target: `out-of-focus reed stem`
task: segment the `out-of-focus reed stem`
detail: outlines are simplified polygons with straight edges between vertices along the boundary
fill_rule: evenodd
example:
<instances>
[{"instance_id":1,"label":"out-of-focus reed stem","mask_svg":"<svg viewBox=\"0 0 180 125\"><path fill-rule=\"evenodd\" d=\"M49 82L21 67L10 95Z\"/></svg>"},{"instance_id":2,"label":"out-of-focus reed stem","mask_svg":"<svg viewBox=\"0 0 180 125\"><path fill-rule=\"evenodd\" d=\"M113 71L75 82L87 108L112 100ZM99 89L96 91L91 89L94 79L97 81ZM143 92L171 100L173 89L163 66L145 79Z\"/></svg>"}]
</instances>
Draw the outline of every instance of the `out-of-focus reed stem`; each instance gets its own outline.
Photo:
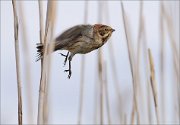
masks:
<instances>
[{"instance_id":1,"label":"out-of-focus reed stem","mask_svg":"<svg viewBox=\"0 0 180 125\"><path fill-rule=\"evenodd\" d=\"M130 33L127 26L128 26L128 22L125 11L124 12L124 7L122 2L121 0L121 5L122 15L124 26L125 34L127 43L128 51L130 66L131 72L133 83L133 109L134 111L132 111L132 117L131 124L135 123L134 122L134 114L135 112L136 110L137 116L137 120L138 124L140 124L140 120L138 108L137 101L137 88L136 75L134 69L134 65L133 52L134 52L131 44L132 44L130 40Z\"/></svg>"},{"instance_id":2,"label":"out-of-focus reed stem","mask_svg":"<svg viewBox=\"0 0 180 125\"><path fill-rule=\"evenodd\" d=\"M151 111L152 113L150 106L151 108L150 104L151 98L150 100L150 95L149 91L150 93L149 87L150 83L149 78L149 67L148 63L149 64L148 60L147 45L146 34L145 23L143 11L144 9L143 3L141 0L140 4L139 19L139 25L138 38L137 43L138 41L137 50L137 57L136 64L137 66L135 67L136 69L137 80L138 86L139 89L137 91L139 92L137 93L139 97L142 96L141 101L142 102L138 104L142 104L141 107L143 110L144 111L139 114L141 114L141 118L141 119L145 120L145 115L146 114L142 114L145 112L144 106L145 102L144 95L145 95L142 90L141 77L141 73L140 75L141 68L142 66L140 65L141 53L143 53L144 62L145 66L145 78L147 82L146 91L147 89L147 106L148 112L147 110L148 114L148 122L146 123L152 123L151 115ZM142 117L144 117L143 119ZM143 123L145 123L144 121Z\"/></svg>"},{"instance_id":3,"label":"out-of-focus reed stem","mask_svg":"<svg viewBox=\"0 0 180 125\"><path fill-rule=\"evenodd\" d=\"M164 68L165 58L164 53L165 53L164 32L164 13L163 4L161 0L160 7L160 21L159 19L160 23L160 64L161 62L160 68L160 72L161 88L161 119L162 123L163 123L166 117L165 114L166 114L165 111L166 113L165 109L166 110L165 106L166 108L165 104L166 106L165 99L165 85L164 76L165 68L164 70L165 66Z\"/></svg>"},{"instance_id":4,"label":"out-of-focus reed stem","mask_svg":"<svg viewBox=\"0 0 180 125\"><path fill-rule=\"evenodd\" d=\"M83 103L83 99L84 95L83 97L84 93L84 79L85 75L84 77L85 65L85 57L86 56L82 55L82 61L81 70L81 74L80 89L80 94L79 105L78 120L78 124L81 124L82 119L82 115ZM88 1L85 1L85 5L84 20L84 24L87 24L88 14Z\"/></svg>"},{"instance_id":5,"label":"out-of-focus reed stem","mask_svg":"<svg viewBox=\"0 0 180 125\"><path fill-rule=\"evenodd\" d=\"M166 10L163 4L162 3L163 15L165 19L165 22L167 26L167 30L168 29L171 42L170 42L172 49L173 53L174 67L176 75L178 79L179 84L180 84L180 80L179 75L180 75L179 71L180 72L179 68L180 68L179 64L180 58L180 54L179 56L178 49L176 43L174 29L172 19L171 17Z\"/></svg>"},{"instance_id":6,"label":"out-of-focus reed stem","mask_svg":"<svg viewBox=\"0 0 180 125\"><path fill-rule=\"evenodd\" d=\"M144 26L143 13L143 4L141 0L140 5L140 9L139 22L139 26L138 39L137 54L137 59L135 63L136 63L135 71L136 77L137 83L136 81L137 85L137 94L136 94L137 96L141 95L143 97L140 99L143 100L144 97L143 96L141 88L141 81L140 76L141 76L139 71L140 69L140 60L141 52L140 54L141 50L141 45L143 41L142 40L142 36L144 32L144 28L143 30ZM142 100L141 103L139 104L143 104L143 101ZM143 110L143 105L141 107Z\"/></svg>"},{"instance_id":7,"label":"out-of-focus reed stem","mask_svg":"<svg viewBox=\"0 0 180 125\"><path fill-rule=\"evenodd\" d=\"M112 68L111 68L113 73L112 77L113 76L114 83L113 81L114 85L115 91L116 92L119 104L119 109L121 109L120 105L121 106L122 105L120 92L118 78L117 74L116 65L115 54L113 44L112 46L113 41L109 40L108 44L109 54L111 64ZM105 8L105 15L106 13L105 18L108 24L109 22L110 24L109 17L110 19L109 13L109 9L108 2L107 0L105 5L106 10ZM123 117L122 119L123 116L121 110L119 113L120 123L124 123L122 121Z\"/></svg>"},{"instance_id":8,"label":"out-of-focus reed stem","mask_svg":"<svg viewBox=\"0 0 180 125\"><path fill-rule=\"evenodd\" d=\"M103 71L104 69L103 79L104 85L104 89L106 101L106 105L107 113L108 124L111 125L111 120L110 109L109 98L109 94L107 82L107 77L108 79L107 72L107 66L105 62L104 61Z\"/></svg>"},{"instance_id":9,"label":"out-of-focus reed stem","mask_svg":"<svg viewBox=\"0 0 180 125\"><path fill-rule=\"evenodd\" d=\"M97 83L98 83L98 77L96 73L97 73L96 69L97 69L95 66L95 72L96 70L95 75L95 79L94 92L94 124L98 124L98 87L99 87Z\"/></svg>"},{"instance_id":10,"label":"out-of-focus reed stem","mask_svg":"<svg viewBox=\"0 0 180 125\"><path fill-rule=\"evenodd\" d=\"M179 105L178 103L179 107L178 107L179 109L179 122L180 120L180 76L179 78L180 74L180 50L177 49L180 49L178 45L177 47L177 43L176 45L177 42L175 38L175 32L173 23L171 15L170 16L165 8L164 4L162 4L162 8L164 13L163 14L165 21L165 25L166 23L168 31L170 38L170 42L172 49L173 55L174 71L176 76L177 82L176 81L177 85L177 89L178 93L176 94L178 94L177 98Z\"/></svg>"},{"instance_id":11,"label":"out-of-focus reed stem","mask_svg":"<svg viewBox=\"0 0 180 125\"><path fill-rule=\"evenodd\" d=\"M16 4L15 0L12 0L13 11L14 17L14 31L15 47L15 53L16 63L16 67L17 83L18 99L18 124L21 125L22 125L22 94L21 90L22 92L21 87L22 87L21 82L20 67L20 59L19 44L19 39L18 34L19 30L18 19L17 13Z\"/></svg>"},{"instance_id":12,"label":"out-of-focus reed stem","mask_svg":"<svg viewBox=\"0 0 180 125\"><path fill-rule=\"evenodd\" d=\"M157 89L157 85L155 77L154 63L153 58L151 52L151 51L152 50L148 49L149 58L150 68L151 73L150 78L152 91L154 99L155 110L156 114L157 124L159 124L159 109L158 104Z\"/></svg>"},{"instance_id":13,"label":"out-of-focus reed stem","mask_svg":"<svg viewBox=\"0 0 180 125\"><path fill-rule=\"evenodd\" d=\"M103 96L104 98L103 93L103 81L102 76L103 78L102 73L102 52L101 47L98 51L98 69L99 77L100 91L99 90L100 98L100 124L103 124L104 121L103 118L104 113L103 108ZM98 22L101 23L102 21L102 17L103 5L104 5L100 0L98 3Z\"/></svg>"},{"instance_id":14,"label":"out-of-focus reed stem","mask_svg":"<svg viewBox=\"0 0 180 125\"><path fill-rule=\"evenodd\" d=\"M177 46L178 44L175 38L175 32L174 27L175 29L171 15L168 13L167 9L164 4L164 2L161 2L161 12L164 23L165 26L163 27L167 26L167 30L170 38L170 44L172 49L173 57L173 62L174 66L173 64L175 75L175 76L177 80L176 85L177 83L177 99L179 104L177 105L180 105L180 90L179 92L180 86L179 88L180 84L180 64L179 66L180 62L180 55L178 51L179 51L179 46ZM178 106L179 110L179 121L180 119L180 106ZM163 114L165 114L164 112Z\"/></svg>"},{"instance_id":15,"label":"out-of-focus reed stem","mask_svg":"<svg viewBox=\"0 0 180 125\"><path fill-rule=\"evenodd\" d=\"M99 92L100 96L100 124L103 124L103 113L104 115L103 106L104 106L103 103L103 88L102 73L102 53L100 49L98 52L98 63L99 61L98 65L99 69L98 67L99 74L99 78L100 88L100 94Z\"/></svg>"}]
</instances>

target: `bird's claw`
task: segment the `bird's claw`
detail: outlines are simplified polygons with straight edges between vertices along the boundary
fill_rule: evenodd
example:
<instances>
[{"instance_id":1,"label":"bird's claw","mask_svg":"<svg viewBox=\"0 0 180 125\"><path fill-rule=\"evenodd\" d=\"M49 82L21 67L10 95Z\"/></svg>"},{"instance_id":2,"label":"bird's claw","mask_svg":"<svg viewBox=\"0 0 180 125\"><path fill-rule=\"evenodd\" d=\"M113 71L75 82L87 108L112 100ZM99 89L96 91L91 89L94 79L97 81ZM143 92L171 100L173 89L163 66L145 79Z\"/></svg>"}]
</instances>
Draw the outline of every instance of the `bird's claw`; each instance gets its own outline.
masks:
<instances>
[{"instance_id":1,"label":"bird's claw","mask_svg":"<svg viewBox=\"0 0 180 125\"><path fill-rule=\"evenodd\" d=\"M69 72L68 77L70 79L72 73L71 70L67 69L69 70L64 70L64 72Z\"/></svg>"},{"instance_id":2,"label":"bird's claw","mask_svg":"<svg viewBox=\"0 0 180 125\"><path fill-rule=\"evenodd\" d=\"M68 54L66 55L65 55L62 53L60 53L62 57L63 55L65 58L64 62L64 66L65 66L68 58Z\"/></svg>"},{"instance_id":3,"label":"bird's claw","mask_svg":"<svg viewBox=\"0 0 180 125\"><path fill-rule=\"evenodd\" d=\"M67 60L65 59L64 63L64 67L65 67Z\"/></svg>"},{"instance_id":4,"label":"bird's claw","mask_svg":"<svg viewBox=\"0 0 180 125\"><path fill-rule=\"evenodd\" d=\"M60 53L62 56L67 57L67 55L65 55L62 53Z\"/></svg>"}]
</instances>

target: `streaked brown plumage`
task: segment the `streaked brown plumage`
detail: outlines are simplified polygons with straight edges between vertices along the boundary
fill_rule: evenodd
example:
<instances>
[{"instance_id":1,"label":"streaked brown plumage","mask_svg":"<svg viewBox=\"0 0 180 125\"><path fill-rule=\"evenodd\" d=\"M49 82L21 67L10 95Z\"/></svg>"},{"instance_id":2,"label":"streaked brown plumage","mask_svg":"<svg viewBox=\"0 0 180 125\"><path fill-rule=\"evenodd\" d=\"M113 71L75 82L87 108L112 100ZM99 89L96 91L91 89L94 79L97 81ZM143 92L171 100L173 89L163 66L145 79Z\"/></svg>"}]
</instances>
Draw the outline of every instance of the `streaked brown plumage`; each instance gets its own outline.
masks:
<instances>
[{"instance_id":1,"label":"streaked brown plumage","mask_svg":"<svg viewBox=\"0 0 180 125\"><path fill-rule=\"evenodd\" d=\"M113 31L116 31L109 26L100 24L97 24L93 25L78 25L73 27L69 29L64 32L53 41L55 42L51 42L50 45L54 44L54 51L59 50L67 50L69 51L67 55L60 54L66 57L65 59L65 63L66 63L68 57L69 63L69 69L64 71L68 71L69 73L68 78L72 77L71 76L71 61L74 55L79 53L80 54L85 54L90 52L100 47L105 44L110 37ZM37 61L42 58L43 52L43 45L41 44L37 44L37 51L39 54ZM70 55L69 57L69 53L70 51Z\"/></svg>"}]
</instances>

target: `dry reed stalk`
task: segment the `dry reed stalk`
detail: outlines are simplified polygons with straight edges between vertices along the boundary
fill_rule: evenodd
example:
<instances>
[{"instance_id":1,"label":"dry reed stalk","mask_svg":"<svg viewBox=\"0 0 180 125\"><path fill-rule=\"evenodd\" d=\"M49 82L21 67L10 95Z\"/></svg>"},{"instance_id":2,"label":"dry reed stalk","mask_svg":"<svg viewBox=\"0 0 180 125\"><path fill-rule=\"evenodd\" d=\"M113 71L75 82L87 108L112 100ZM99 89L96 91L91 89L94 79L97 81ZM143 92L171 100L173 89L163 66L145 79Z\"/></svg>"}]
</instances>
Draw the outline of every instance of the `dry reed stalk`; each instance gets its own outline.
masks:
<instances>
[{"instance_id":1,"label":"dry reed stalk","mask_svg":"<svg viewBox=\"0 0 180 125\"><path fill-rule=\"evenodd\" d=\"M140 25L139 29L138 40L137 55L137 59L136 64L137 65L136 69L137 81L138 85L137 92L138 92L137 94L142 96L141 100L141 108L143 108L142 106L144 106L145 102L145 98L142 90L141 81L141 77L140 72L139 72L141 67L140 64L140 50L141 50L143 54L143 56L145 67L145 76L147 83L146 89L147 91L147 105L148 103L147 107L148 111L147 110L148 117L148 121L147 123L151 124L152 122L152 117L151 113L152 114L150 102L151 102L150 84L149 77L149 69L148 56L147 56L148 54L146 50L147 50L147 44L145 28L145 24L144 17L142 13L143 12L140 12L140 20L139 25ZM143 5L141 0L140 9L141 10L139 11L143 11L142 7ZM141 113L141 116L144 116L145 115ZM141 44L143 45L141 48ZM142 117L140 118L143 119ZM141 49L142 47L142 50Z\"/></svg>"},{"instance_id":2,"label":"dry reed stalk","mask_svg":"<svg viewBox=\"0 0 180 125\"><path fill-rule=\"evenodd\" d=\"M105 62L104 63L103 69L104 71L103 77L104 89L106 102L107 116L108 120L108 124L111 125L111 120L110 109L109 98L109 94L107 82L107 77L108 79L107 74L107 66Z\"/></svg>"},{"instance_id":3,"label":"dry reed stalk","mask_svg":"<svg viewBox=\"0 0 180 125\"><path fill-rule=\"evenodd\" d=\"M45 31L44 40L44 44L43 44L45 48L44 50L41 73L40 85L39 94L38 114L38 124L43 124L47 123L48 118L47 117L48 114L47 109L48 87L49 75L51 74L47 74L50 72L48 72L50 64L49 57L47 55L49 52L50 54L53 49L53 45L48 48L48 40L49 42L52 38L53 32L52 34L53 28L53 13L54 1L48 1L47 5L46 22ZM40 36L41 38L41 33ZM40 5L39 6L40 8ZM40 26L41 28L41 25ZM41 30L42 32L42 29Z\"/></svg>"},{"instance_id":4,"label":"dry reed stalk","mask_svg":"<svg viewBox=\"0 0 180 125\"><path fill-rule=\"evenodd\" d=\"M102 52L101 47L98 51L98 71L99 77L100 91L99 90L100 98L100 124L103 124L104 120L103 115L104 115L103 106L103 96L104 98L103 93L103 81L102 76L103 78L102 73ZM98 21L99 23L102 22L102 17L103 5L104 5L100 0L98 3Z\"/></svg>"},{"instance_id":5,"label":"dry reed stalk","mask_svg":"<svg viewBox=\"0 0 180 125\"><path fill-rule=\"evenodd\" d=\"M44 60L42 57L41 62L41 75L40 82L39 91L39 95L38 110L38 117L37 122L38 124L42 124L44 123L43 118L43 111L44 107L43 109L44 95L44 85L46 81L43 79L43 60ZM44 35L43 30L44 32L43 27L43 17L42 4L40 0L38 1L39 7L39 17L40 33L40 43L44 44L44 40L43 37Z\"/></svg>"},{"instance_id":6,"label":"dry reed stalk","mask_svg":"<svg viewBox=\"0 0 180 125\"><path fill-rule=\"evenodd\" d=\"M48 117L49 111L48 112L49 106L49 102L48 104L49 100L48 95L50 88L49 84L51 75L51 58L50 53L52 53L54 49L54 45L52 45L48 48L46 49L48 49L47 64L47 80L46 89L45 87L46 94L44 102L44 117L43 115L44 121L47 125L48 123L48 119L49 121ZM49 28L50 26L49 30L50 30L48 41L51 42L53 41L54 33L54 26L56 19L56 14L57 4L56 2L58 1L48 1L49 7L48 9L50 18L49 19L49 24L50 22Z\"/></svg>"},{"instance_id":7,"label":"dry reed stalk","mask_svg":"<svg viewBox=\"0 0 180 125\"><path fill-rule=\"evenodd\" d=\"M80 88L80 94L79 105L78 118L78 122L76 123L81 124L82 120L82 115L83 103L83 99L84 95L83 97L84 91L84 69L85 65L84 67L85 63L85 58L83 54L82 56L82 60L81 71L81 75Z\"/></svg>"},{"instance_id":8,"label":"dry reed stalk","mask_svg":"<svg viewBox=\"0 0 180 125\"><path fill-rule=\"evenodd\" d=\"M142 17L142 40L145 42L142 42L143 46L144 60L145 64L146 76L145 74L147 83L147 90L146 88L147 92L147 99L148 115L148 123L151 124L152 124L152 117L151 102L152 98L151 94L151 90L150 87L151 89L150 79L149 81L150 70L148 54L147 49L148 49L147 44L146 34L144 17Z\"/></svg>"},{"instance_id":9,"label":"dry reed stalk","mask_svg":"<svg viewBox=\"0 0 180 125\"><path fill-rule=\"evenodd\" d=\"M39 14L39 25L40 31L39 29L40 38L39 36L40 40L40 43L43 44L44 44L44 30L43 25L44 27L43 20L43 14L42 1L40 0L38 0L38 4ZM41 60L41 69L44 67L43 66L43 57ZM41 75L42 73L42 69L41 71ZM41 76L41 78L42 78L42 77Z\"/></svg>"},{"instance_id":10,"label":"dry reed stalk","mask_svg":"<svg viewBox=\"0 0 180 125\"><path fill-rule=\"evenodd\" d=\"M120 92L118 79L117 74L116 66L115 55L114 49L112 43L113 43L111 39L108 43L109 55L112 68L111 68L113 73L112 77L113 76L114 83L113 81L114 85L113 83L114 86L115 92L117 94L118 100L120 106L122 105ZM107 0L105 6L106 9L103 11L107 11L105 12L106 16L105 14L105 18L109 24L110 21L109 20L110 17L109 14L109 9L107 1L108 2ZM119 113L120 122L121 122L123 118L121 117L123 116L121 110ZM121 109L121 107L118 108Z\"/></svg>"},{"instance_id":11,"label":"dry reed stalk","mask_svg":"<svg viewBox=\"0 0 180 125\"><path fill-rule=\"evenodd\" d=\"M135 102L133 98L133 106L132 106L132 112L131 112L131 124L133 124L134 123L135 111L136 111ZM134 97L133 97L134 98Z\"/></svg>"},{"instance_id":12,"label":"dry reed stalk","mask_svg":"<svg viewBox=\"0 0 180 125\"><path fill-rule=\"evenodd\" d=\"M97 102L98 96L98 87L99 87L97 83L98 83L98 80L96 72L97 73L96 69L97 69L95 66L95 72L96 70L95 75L95 80L94 91L95 89L94 98L95 98L94 101L95 99L94 104L94 123L97 124L98 124L98 120L97 122L98 116L98 100Z\"/></svg>"},{"instance_id":13,"label":"dry reed stalk","mask_svg":"<svg viewBox=\"0 0 180 125\"><path fill-rule=\"evenodd\" d=\"M104 112L103 109L103 88L102 73L102 52L100 49L98 52L98 68L99 66L98 70L99 76L100 90L100 94L99 92L100 96L100 124L103 124L103 120L104 122L103 117Z\"/></svg>"},{"instance_id":14,"label":"dry reed stalk","mask_svg":"<svg viewBox=\"0 0 180 125\"><path fill-rule=\"evenodd\" d=\"M178 44L175 38L175 33L173 22L171 15L167 12L167 10L164 5L162 1L161 4L161 9L163 13L164 23L167 27L167 30L169 34L170 39L170 43L172 50L173 56L173 60L174 66L173 64L175 75L177 80L176 85L177 83L177 91L178 91L177 95L177 99L179 104L177 105L180 105L180 91L179 92L180 86L180 64L179 66L180 62L180 55L178 51L179 51ZM179 107L179 121L180 119L180 106Z\"/></svg>"},{"instance_id":15,"label":"dry reed stalk","mask_svg":"<svg viewBox=\"0 0 180 125\"><path fill-rule=\"evenodd\" d=\"M39 36L40 40L40 43L43 44L44 44L44 29L43 25L44 27L43 20L43 14L42 1L40 0L38 0L39 15L39 28L40 28L39 32L40 38ZM39 99L38 111L38 122L39 124L41 120L41 124L43 119L42 117L44 116L40 115L42 116L39 115L44 113L43 112L43 110L42 112L43 106L43 99L40 104L40 101ZM42 81L43 83L43 78L42 80L43 76L42 78L43 70L42 71L43 67L43 58L41 58L41 71L40 86L39 85L40 89L42 85L43 89L44 88L42 84L43 84ZM40 110L39 108L40 106L41 108ZM41 97L43 95L42 93ZM39 95L40 97L40 92Z\"/></svg>"},{"instance_id":16,"label":"dry reed stalk","mask_svg":"<svg viewBox=\"0 0 180 125\"><path fill-rule=\"evenodd\" d=\"M164 13L163 14L165 21L166 26L167 24L167 28L169 32L170 40L171 42L170 43L172 48L173 54L173 55L174 71L176 75L177 83L176 81L177 85L177 89L178 93L177 98L179 105L178 103L179 107L178 106L179 110L179 121L180 119L180 76L179 78L180 74L180 53L179 53L180 51L177 45L178 45L176 40L175 37L174 27L171 15L170 16L165 8L164 4L162 2L162 8Z\"/></svg>"},{"instance_id":17,"label":"dry reed stalk","mask_svg":"<svg viewBox=\"0 0 180 125\"><path fill-rule=\"evenodd\" d=\"M44 41L43 37L44 35L44 30L43 25L44 27L43 20L43 14L42 1L40 0L38 0L39 16L39 20L40 32L39 30L40 36L40 43L43 43Z\"/></svg>"},{"instance_id":18,"label":"dry reed stalk","mask_svg":"<svg viewBox=\"0 0 180 125\"><path fill-rule=\"evenodd\" d=\"M162 123L164 122L166 115L165 117L166 113L165 115L166 110L165 112L166 109L165 106L166 108L165 104L166 106L165 99L165 91L164 76L165 66L164 68L165 57L164 52L165 54L165 48L164 33L164 15L163 4L161 0L160 7L160 20L159 18L160 22L160 43L161 41L160 48L160 64L161 64L160 68L160 72L161 88L161 119Z\"/></svg>"},{"instance_id":19,"label":"dry reed stalk","mask_svg":"<svg viewBox=\"0 0 180 125\"><path fill-rule=\"evenodd\" d=\"M79 106L78 118L78 122L76 123L81 124L82 119L82 115L83 103L84 87L84 77L85 63L85 56L83 55L81 56L82 58L81 73L80 89L80 93ZM84 24L87 24L88 14L88 1L85 1L85 7L84 20Z\"/></svg>"},{"instance_id":20,"label":"dry reed stalk","mask_svg":"<svg viewBox=\"0 0 180 125\"><path fill-rule=\"evenodd\" d=\"M152 116L151 103L152 98L151 93L150 89L151 91L151 86L149 82L148 80L147 91L147 99L148 113L148 120L149 122L147 123L152 124Z\"/></svg>"},{"instance_id":21,"label":"dry reed stalk","mask_svg":"<svg viewBox=\"0 0 180 125\"><path fill-rule=\"evenodd\" d=\"M141 76L139 71L140 69L140 57L141 59L140 55L141 57L140 51L141 53L141 47L142 49L141 45L143 41L142 38L144 34L144 25L143 10L143 4L141 0L140 5L140 9L139 14L140 12L139 17L139 29L138 34L138 38L137 42L138 40L137 53L137 57L135 71L137 80L136 84L137 82L137 96L141 96L140 95L142 96L141 100L142 100L140 104L143 104L144 100L144 97L142 93L141 94L142 90L141 85L141 81L140 76ZM144 105L141 105L142 110L143 108L142 106Z\"/></svg>"},{"instance_id":22,"label":"dry reed stalk","mask_svg":"<svg viewBox=\"0 0 180 125\"><path fill-rule=\"evenodd\" d=\"M18 11L20 16L19 19L21 21L21 25L20 29L21 27L22 37L22 44L25 66L24 70L25 74L25 81L26 85L25 83L26 91L25 90L26 94L27 108L28 114L27 112L28 123L33 123L33 108L34 110L33 106L32 101L33 103L32 96L32 88L31 71L30 58L30 54L28 44L27 34L26 19L24 15L24 11L23 11L24 9L22 5L22 1L20 2L19 3L19 9Z\"/></svg>"},{"instance_id":23,"label":"dry reed stalk","mask_svg":"<svg viewBox=\"0 0 180 125\"><path fill-rule=\"evenodd\" d=\"M149 50L148 48L149 59L150 69L151 73L150 78L152 91L154 100L155 109L156 111L155 110L156 114L157 124L159 124L159 111L158 104L157 89L157 85L155 77L154 63L153 58L151 52L150 48Z\"/></svg>"},{"instance_id":24,"label":"dry reed stalk","mask_svg":"<svg viewBox=\"0 0 180 125\"><path fill-rule=\"evenodd\" d=\"M130 33L128 29L130 29L126 26L128 26L128 22L126 14L124 10L124 7L122 1L121 2L122 18L123 18L124 28L126 38L128 51L130 66L133 83L133 108L132 115L131 124L135 123L134 122L134 114L136 110L137 116L137 120L138 124L140 124L140 120L138 108L137 95L137 83L136 79L137 80L134 67L134 60L133 56L134 58L133 54L134 50L133 52L132 44L130 38Z\"/></svg>"},{"instance_id":25,"label":"dry reed stalk","mask_svg":"<svg viewBox=\"0 0 180 125\"><path fill-rule=\"evenodd\" d=\"M173 54L174 68L176 75L178 79L179 85L180 83L180 77L179 79L180 73L180 69L179 71L180 65L179 67L180 56L178 52L178 49L176 43L174 29L172 20L171 16L170 16L165 8L165 7L162 3L163 14L165 21L165 22L167 26L167 30L168 28L171 43L170 43L172 48Z\"/></svg>"},{"instance_id":26,"label":"dry reed stalk","mask_svg":"<svg viewBox=\"0 0 180 125\"><path fill-rule=\"evenodd\" d=\"M21 82L20 67L20 59L19 44L19 39L18 34L19 30L18 19L17 13L16 4L15 0L12 0L13 11L14 17L14 31L15 47L15 52L16 64L16 68L17 82L18 98L18 124L21 125L22 125L22 94L21 90L22 92L21 87L22 87Z\"/></svg>"},{"instance_id":27,"label":"dry reed stalk","mask_svg":"<svg viewBox=\"0 0 180 125\"><path fill-rule=\"evenodd\" d=\"M150 95L149 87L150 83L149 78L149 65L148 60L147 45L145 25L145 22L143 12L143 3L141 0L140 5L140 9L139 13L140 11L139 18L139 26L138 37L137 54L136 69L137 79L137 83L139 83L138 88L139 86L138 95L139 95L143 96L142 99L141 104L145 104L144 103L144 94L140 92L142 92L141 83L141 78L140 71L139 73L141 67L140 64L141 53L139 52L143 52L144 58L145 68L146 66L145 70L145 74L147 83L147 90L148 94L146 95ZM148 123L152 123L151 115L150 100L150 96L148 96L148 101L147 99L148 103L147 103L148 105ZM145 115L141 114L142 115L144 116Z\"/></svg>"},{"instance_id":28,"label":"dry reed stalk","mask_svg":"<svg viewBox=\"0 0 180 125\"><path fill-rule=\"evenodd\" d=\"M84 95L83 97L84 91L84 72L85 62L85 58L83 54L82 56L82 60L81 71L81 75L80 88L80 94L79 105L78 118L78 122L76 123L81 124L82 119L82 115L83 103L83 99Z\"/></svg>"}]
</instances>

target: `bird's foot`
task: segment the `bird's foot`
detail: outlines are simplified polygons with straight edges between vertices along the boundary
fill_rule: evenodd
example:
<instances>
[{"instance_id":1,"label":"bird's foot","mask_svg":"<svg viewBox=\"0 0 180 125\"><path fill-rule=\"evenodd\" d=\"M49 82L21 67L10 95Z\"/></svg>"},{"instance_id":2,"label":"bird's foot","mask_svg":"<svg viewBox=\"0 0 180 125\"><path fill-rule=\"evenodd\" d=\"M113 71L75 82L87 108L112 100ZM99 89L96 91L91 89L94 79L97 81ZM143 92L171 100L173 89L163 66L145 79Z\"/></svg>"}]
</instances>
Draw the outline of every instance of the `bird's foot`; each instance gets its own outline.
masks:
<instances>
[{"instance_id":1,"label":"bird's foot","mask_svg":"<svg viewBox=\"0 0 180 125\"><path fill-rule=\"evenodd\" d=\"M72 73L70 69L66 70L63 71L65 72L69 72L68 77L70 79Z\"/></svg>"},{"instance_id":2,"label":"bird's foot","mask_svg":"<svg viewBox=\"0 0 180 125\"><path fill-rule=\"evenodd\" d=\"M60 54L65 57L64 64L65 67L68 57L69 54L65 55L61 53Z\"/></svg>"}]
</instances>

